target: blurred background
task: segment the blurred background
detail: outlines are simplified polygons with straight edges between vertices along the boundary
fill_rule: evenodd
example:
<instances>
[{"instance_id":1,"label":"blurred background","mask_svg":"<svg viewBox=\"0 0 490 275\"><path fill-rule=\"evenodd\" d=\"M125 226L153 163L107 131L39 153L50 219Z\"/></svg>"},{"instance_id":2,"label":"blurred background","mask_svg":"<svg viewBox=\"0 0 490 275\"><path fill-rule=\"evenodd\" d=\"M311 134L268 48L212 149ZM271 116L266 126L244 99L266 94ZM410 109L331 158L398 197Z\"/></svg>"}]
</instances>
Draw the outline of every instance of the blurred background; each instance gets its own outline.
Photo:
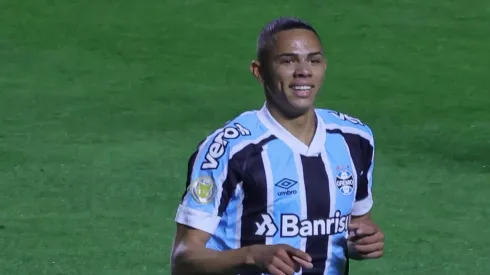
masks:
<instances>
[{"instance_id":1,"label":"blurred background","mask_svg":"<svg viewBox=\"0 0 490 275\"><path fill-rule=\"evenodd\" d=\"M337 110L359 118L371 126L376 136L377 153L374 193L375 200L374 217L386 233L386 253L382 260L353 263L352 274L490 274L490 240L486 235L489 226L490 160L490 2L484 0L316 1L271 0L267 1L129 0L0 0L0 274L169 274L169 251L175 228L173 220L178 202L185 187L187 160L199 141L226 121L246 110L261 108L264 99L261 89L247 69L254 56L256 38L261 27L275 17L287 15L299 16L313 24L321 35L328 55L329 69L317 106Z\"/></svg>"}]
</instances>

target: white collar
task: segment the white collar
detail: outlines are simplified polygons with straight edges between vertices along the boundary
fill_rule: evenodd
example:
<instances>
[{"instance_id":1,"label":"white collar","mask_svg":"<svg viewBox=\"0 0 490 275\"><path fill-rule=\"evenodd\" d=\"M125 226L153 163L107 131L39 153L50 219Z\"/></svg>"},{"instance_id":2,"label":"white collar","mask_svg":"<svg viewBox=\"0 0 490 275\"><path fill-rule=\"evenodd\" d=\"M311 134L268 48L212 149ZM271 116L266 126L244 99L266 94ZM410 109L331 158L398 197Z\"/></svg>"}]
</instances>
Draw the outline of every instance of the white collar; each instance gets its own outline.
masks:
<instances>
[{"instance_id":1,"label":"white collar","mask_svg":"<svg viewBox=\"0 0 490 275\"><path fill-rule=\"evenodd\" d=\"M312 141L309 147L294 136L279 123L270 113L265 104L257 113L258 117L263 124L269 129L271 133L284 142L294 151L302 155L307 156L318 156L324 149L325 145L326 135L324 123L321 117L315 112L317 120L317 127Z\"/></svg>"}]
</instances>

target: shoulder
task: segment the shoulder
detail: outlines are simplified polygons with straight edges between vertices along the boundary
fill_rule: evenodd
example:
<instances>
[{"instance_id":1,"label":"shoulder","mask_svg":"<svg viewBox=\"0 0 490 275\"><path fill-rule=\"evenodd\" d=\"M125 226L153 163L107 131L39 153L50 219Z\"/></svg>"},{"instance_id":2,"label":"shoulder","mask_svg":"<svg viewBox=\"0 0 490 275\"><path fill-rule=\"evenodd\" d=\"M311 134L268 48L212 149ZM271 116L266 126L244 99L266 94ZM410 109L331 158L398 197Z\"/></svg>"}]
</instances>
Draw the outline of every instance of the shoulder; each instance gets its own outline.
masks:
<instances>
[{"instance_id":1,"label":"shoulder","mask_svg":"<svg viewBox=\"0 0 490 275\"><path fill-rule=\"evenodd\" d=\"M345 134L354 135L369 142L372 145L374 145L374 135L372 130L370 126L365 123L360 119L350 115L335 110L325 109L316 109L317 113L323 121L325 127L327 131L340 133Z\"/></svg>"},{"instance_id":2,"label":"shoulder","mask_svg":"<svg viewBox=\"0 0 490 275\"><path fill-rule=\"evenodd\" d=\"M258 111L254 110L244 112L225 122L220 128L214 129L213 133L207 136L207 139L211 138L214 140L219 140L223 143L232 144L247 140L255 139L266 133L267 129L263 127L257 115Z\"/></svg>"},{"instance_id":3,"label":"shoulder","mask_svg":"<svg viewBox=\"0 0 490 275\"><path fill-rule=\"evenodd\" d=\"M248 144L254 143L254 141L259 141L266 135L268 131L260 122L257 115L257 111L253 110L244 112L228 121L221 127L216 129L210 134L199 144L197 152L197 158L202 164L201 169L216 169L224 159L229 159L231 154L233 154L241 150Z\"/></svg>"}]
</instances>

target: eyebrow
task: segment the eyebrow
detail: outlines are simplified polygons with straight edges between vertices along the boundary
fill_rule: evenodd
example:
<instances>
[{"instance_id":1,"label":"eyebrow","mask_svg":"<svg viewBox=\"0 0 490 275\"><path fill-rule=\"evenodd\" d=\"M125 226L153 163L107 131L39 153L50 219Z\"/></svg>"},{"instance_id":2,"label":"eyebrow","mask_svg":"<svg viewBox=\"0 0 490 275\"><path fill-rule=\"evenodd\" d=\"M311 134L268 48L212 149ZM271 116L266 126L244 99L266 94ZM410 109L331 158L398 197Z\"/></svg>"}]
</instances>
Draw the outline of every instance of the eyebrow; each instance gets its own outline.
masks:
<instances>
[{"instance_id":1,"label":"eyebrow","mask_svg":"<svg viewBox=\"0 0 490 275\"><path fill-rule=\"evenodd\" d=\"M279 54L275 56L276 60L277 58L286 57L297 57L298 55L299 54L291 53L281 53L283 54ZM314 56L319 55L323 56L323 53L318 51L319 52L313 52L308 54L307 56L310 57Z\"/></svg>"}]
</instances>

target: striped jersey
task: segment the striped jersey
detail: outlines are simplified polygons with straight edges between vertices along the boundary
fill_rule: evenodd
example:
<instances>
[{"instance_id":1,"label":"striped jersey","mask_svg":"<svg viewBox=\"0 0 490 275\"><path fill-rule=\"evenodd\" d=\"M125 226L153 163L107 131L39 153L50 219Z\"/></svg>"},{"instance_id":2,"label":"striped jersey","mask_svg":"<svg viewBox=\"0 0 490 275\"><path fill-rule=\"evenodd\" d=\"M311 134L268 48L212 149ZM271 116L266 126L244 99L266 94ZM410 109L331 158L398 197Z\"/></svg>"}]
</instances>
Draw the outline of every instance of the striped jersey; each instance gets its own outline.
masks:
<instances>
[{"instance_id":1,"label":"striped jersey","mask_svg":"<svg viewBox=\"0 0 490 275\"><path fill-rule=\"evenodd\" d=\"M358 216L369 212L373 204L371 191L374 160L374 141L371 129L357 119L335 111L316 108L317 128L310 146L305 145L291 134L276 121L265 106L259 110L245 112L229 122L206 138L190 158L188 169L187 187L176 213L176 222L207 232L212 235L207 244L208 248L223 251L256 244L288 244L309 254L313 260L314 269L304 270L298 274L348 274L347 243L347 228L351 215Z\"/></svg>"}]
</instances>

